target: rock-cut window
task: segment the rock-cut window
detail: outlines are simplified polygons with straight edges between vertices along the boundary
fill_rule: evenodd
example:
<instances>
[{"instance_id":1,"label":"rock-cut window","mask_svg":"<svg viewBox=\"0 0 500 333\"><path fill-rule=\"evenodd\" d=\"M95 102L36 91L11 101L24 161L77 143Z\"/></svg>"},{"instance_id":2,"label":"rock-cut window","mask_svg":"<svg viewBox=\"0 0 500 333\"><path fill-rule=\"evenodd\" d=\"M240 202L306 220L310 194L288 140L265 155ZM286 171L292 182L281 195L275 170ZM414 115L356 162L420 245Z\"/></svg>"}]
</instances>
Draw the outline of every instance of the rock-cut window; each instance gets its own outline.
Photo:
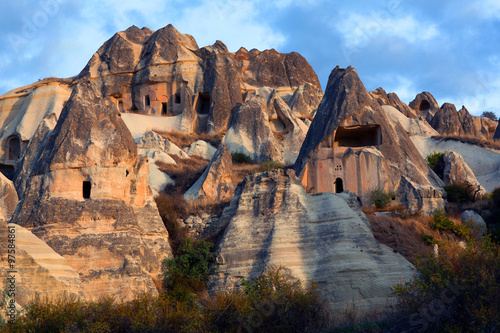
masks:
<instances>
[{"instance_id":1,"label":"rock-cut window","mask_svg":"<svg viewBox=\"0 0 500 333\"><path fill-rule=\"evenodd\" d=\"M83 184L83 198L86 199L90 199L91 195L91 182L89 181L84 181Z\"/></svg>"},{"instance_id":2,"label":"rock-cut window","mask_svg":"<svg viewBox=\"0 0 500 333\"><path fill-rule=\"evenodd\" d=\"M151 96L147 95L145 97L145 106L150 106L150 97Z\"/></svg>"}]
</instances>

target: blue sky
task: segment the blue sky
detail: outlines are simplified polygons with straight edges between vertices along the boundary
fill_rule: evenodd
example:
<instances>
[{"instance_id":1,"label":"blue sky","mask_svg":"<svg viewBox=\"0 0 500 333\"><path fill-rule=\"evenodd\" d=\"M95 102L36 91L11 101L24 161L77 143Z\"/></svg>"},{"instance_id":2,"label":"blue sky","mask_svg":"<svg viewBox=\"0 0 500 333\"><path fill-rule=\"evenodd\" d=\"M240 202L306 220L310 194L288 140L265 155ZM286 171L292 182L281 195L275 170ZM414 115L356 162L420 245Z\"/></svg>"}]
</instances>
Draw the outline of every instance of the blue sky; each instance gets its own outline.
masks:
<instances>
[{"instance_id":1,"label":"blue sky","mask_svg":"<svg viewBox=\"0 0 500 333\"><path fill-rule=\"evenodd\" d=\"M354 66L369 91L381 86L388 92L396 92L403 101L409 103L419 92L430 91L440 104L451 101L459 108L464 104L475 116L488 109L500 116L500 0L440 0L380 0L335 1L329 0L255 0L251 1L229 0L153 0L149 1L125 0L36 0L2 1L0 9L0 94L49 76L66 77L77 75L98 48L116 32L134 25L155 30L171 23L181 32L193 35L200 47L213 44L217 40L223 41L232 52L242 47L262 49L273 48L281 52L300 52L313 66L324 88L331 70L336 66Z\"/></svg>"}]
</instances>

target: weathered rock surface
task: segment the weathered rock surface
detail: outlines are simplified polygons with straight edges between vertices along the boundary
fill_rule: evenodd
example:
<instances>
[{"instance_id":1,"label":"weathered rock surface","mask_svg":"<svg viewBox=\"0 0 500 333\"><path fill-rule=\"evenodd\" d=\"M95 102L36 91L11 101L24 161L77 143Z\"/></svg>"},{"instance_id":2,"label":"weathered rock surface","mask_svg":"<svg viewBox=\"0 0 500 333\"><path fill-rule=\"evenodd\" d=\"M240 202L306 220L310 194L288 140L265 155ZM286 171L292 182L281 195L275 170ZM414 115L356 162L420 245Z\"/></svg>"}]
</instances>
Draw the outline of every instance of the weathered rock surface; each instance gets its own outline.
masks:
<instances>
[{"instance_id":1,"label":"weathered rock surface","mask_svg":"<svg viewBox=\"0 0 500 333\"><path fill-rule=\"evenodd\" d=\"M443 155L444 165L443 179L446 184L452 184L456 183L463 182L470 185L474 187L474 192L477 192L478 195L484 195L486 192L479 182L476 178L473 172L463 159L461 155L453 151L448 151Z\"/></svg>"},{"instance_id":2,"label":"weathered rock surface","mask_svg":"<svg viewBox=\"0 0 500 333\"><path fill-rule=\"evenodd\" d=\"M24 192L11 221L28 229L64 258L80 276L84 298L95 299L105 295L112 296L119 300L128 300L143 292L157 292L153 280L160 272L161 259L171 255L167 232L160 218L148 184L149 179L147 157L138 156L134 140L123 122L115 105L108 99L102 97L99 87L94 82L83 81L76 86L70 99L61 113L59 121L48 137L45 144L27 151L25 161L33 161L30 176L26 183Z\"/></svg>"},{"instance_id":3,"label":"weathered rock surface","mask_svg":"<svg viewBox=\"0 0 500 333\"><path fill-rule=\"evenodd\" d=\"M393 107L388 105L381 106L391 120L391 124L399 123L410 137L415 135L427 137L434 136L438 136L439 134L436 130L432 128L428 122L422 117L415 118L411 118L407 117L399 111Z\"/></svg>"},{"instance_id":4,"label":"weathered rock surface","mask_svg":"<svg viewBox=\"0 0 500 333\"><path fill-rule=\"evenodd\" d=\"M235 196L225 211L225 215L232 215L217 250L218 254L218 269L210 276L209 287L210 292L221 291L239 287L242 278L248 279L256 277L263 271L281 266L291 269L292 275L304 282L311 281L317 282L322 297L335 307L353 302L362 310L383 311L386 305L393 300L391 287L395 284L413 277L414 269L408 261L388 248L378 243L373 236L367 220L359 208L355 196L349 193L339 194L324 193L313 195L306 194L299 179L295 176L293 171L274 170L266 173L250 175L238 185Z\"/></svg>"},{"instance_id":5,"label":"weathered rock surface","mask_svg":"<svg viewBox=\"0 0 500 333\"><path fill-rule=\"evenodd\" d=\"M209 164L200 178L188 189L184 195L184 199L189 202L197 201L200 200L210 202L215 202L228 201L233 197L235 186L232 180L232 157L227 145L222 144L213 156Z\"/></svg>"},{"instance_id":6,"label":"weathered rock surface","mask_svg":"<svg viewBox=\"0 0 500 333\"><path fill-rule=\"evenodd\" d=\"M443 206L441 182L430 169L411 141L400 123L391 121L382 108L368 93L359 78L354 68L341 69L337 67L331 73L325 94L307 134L294 167L308 193L329 192L341 192L346 189L357 194L365 205L368 201L370 192L379 187L387 191L396 192L400 203L407 205L409 210L430 213L434 208ZM411 184L416 200L407 201L407 184Z\"/></svg>"},{"instance_id":7,"label":"weathered rock surface","mask_svg":"<svg viewBox=\"0 0 500 333\"><path fill-rule=\"evenodd\" d=\"M396 93L391 93L387 94L383 88L379 87L375 91L371 91L370 94L379 104L381 106L392 106L404 115L409 118L416 118L417 116L416 112L406 104L402 102L399 98Z\"/></svg>"},{"instance_id":8,"label":"weathered rock surface","mask_svg":"<svg viewBox=\"0 0 500 333\"><path fill-rule=\"evenodd\" d=\"M18 196L13 183L2 174L0 172L0 221L9 221L11 217L15 210L18 203Z\"/></svg>"},{"instance_id":9,"label":"weathered rock surface","mask_svg":"<svg viewBox=\"0 0 500 333\"><path fill-rule=\"evenodd\" d=\"M256 161L265 161L272 160L289 165L294 163L306 134L308 126L292 112L287 104L279 97L274 89L262 88L247 97L245 103L236 107L233 111L227 133L223 140L232 153L239 152L250 156Z\"/></svg>"},{"instance_id":10,"label":"weathered rock surface","mask_svg":"<svg viewBox=\"0 0 500 333\"><path fill-rule=\"evenodd\" d=\"M15 166L16 162L21 156L28 142L32 137L43 118L50 115L54 115L58 117L64 105L71 95L71 89L69 86L71 79L64 79L48 78L31 85L19 88L0 96L0 164Z\"/></svg>"},{"instance_id":11,"label":"weathered rock surface","mask_svg":"<svg viewBox=\"0 0 500 333\"><path fill-rule=\"evenodd\" d=\"M16 252L15 256L16 286L17 287L15 300L19 305L24 306L38 297L42 300L46 298L51 299L69 299L73 297L83 297L82 287L82 283L78 273L68 264L67 260L58 254L53 250L44 242L33 234L28 230L18 225L12 223L8 225L11 231L10 235L15 235L15 240ZM7 271L7 254L2 257L2 265L3 273ZM3 222L1 228L7 229L7 224ZM3 244L8 244L6 239L2 237ZM2 274L3 278L8 275Z\"/></svg>"},{"instance_id":12,"label":"weathered rock surface","mask_svg":"<svg viewBox=\"0 0 500 333\"><path fill-rule=\"evenodd\" d=\"M210 160L217 150L217 148L213 147L211 144L206 142L202 140L200 140L193 142L189 147L186 153L190 156L196 156L205 159Z\"/></svg>"},{"instance_id":13,"label":"weathered rock surface","mask_svg":"<svg viewBox=\"0 0 500 333\"><path fill-rule=\"evenodd\" d=\"M309 83L316 89L321 89L319 81L312 68L303 57L296 53L283 54L272 50L249 52L243 48L232 54L222 42L217 41L214 45L200 48L192 36L180 34L171 24L154 32L146 28L140 29L134 26L117 34L105 43L92 58L76 80L95 78L102 83L105 97L113 98L119 109L124 112L139 110L141 113L171 117L175 129L187 132L216 132L225 128L229 119L231 110L242 101L242 94L266 85L280 90L280 95L289 97L299 87Z\"/></svg>"},{"instance_id":14,"label":"weathered rock surface","mask_svg":"<svg viewBox=\"0 0 500 333\"><path fill-rule=\"evenodd\" d=\"M299 118L308 118L313 117L323 97L323 93L321 89L309 83L304 84L306 85L302 85L297 88L287 103L294 114Z\"/></svg>"},{"instance_id":15,"label":"weathered rock surface","mask_svg":"<svg viewBox=\"0 0 500 333\"><path fill-rule=\"evenodd\" d=\"M473 118L463 106L459 113L453 104L448 103L444 103L442 107L436 113L430 122L430 124L436 131L442 135L463 136L478 137L480 134L475 127Z\"/></svg>"},{"instance_id":16,"label":"weathered rock surface","mask_svg":"<svg viewBox=\"0 0 500 333\"><path fill-rule=\"evenodd\" d=\"M433 95L428 92L423 92L418 94L413 101L409 103L409 107L417 111L417 116L422 116L429 122L431 121L435 114L440 108L438 104Z\"/></svg>"},{"instance_id":17,"label":"weathered rock surface","mask_svg":"<svg viewBox=\"0 0 500 333\"><path fill-rule=\"evenodd\" d=\"M500 121L496 128L495 132L493 136L493 139L496 140L500 139Z\"/></svg>"}]
</instances>

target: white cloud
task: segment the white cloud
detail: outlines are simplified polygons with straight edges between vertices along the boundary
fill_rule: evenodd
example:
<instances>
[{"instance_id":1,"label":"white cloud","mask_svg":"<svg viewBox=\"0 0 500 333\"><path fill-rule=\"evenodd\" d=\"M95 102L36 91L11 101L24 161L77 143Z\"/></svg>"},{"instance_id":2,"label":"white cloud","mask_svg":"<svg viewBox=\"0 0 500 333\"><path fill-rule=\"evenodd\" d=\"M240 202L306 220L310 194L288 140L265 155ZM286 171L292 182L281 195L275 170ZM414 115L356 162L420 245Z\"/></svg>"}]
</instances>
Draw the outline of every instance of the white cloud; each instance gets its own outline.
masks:
<instances>
[{"instance_id":1,"label":"white cloud","mask_svg":"<svg viewBox=\"0 0 500 333\"><path fill-rule=\"evenodd\" d=\"M437 26L429 22L419 22L409 15L399 17L388 12L380 11L364 16L356 13L352 13L342 20L335 24L335 28L341 33L346 47L364 47L373 39L379 36L389 36L398 37L403 39L410 43L429 40L435 38L439 33Z\"/></svg>"},{"instance_id":2,"label":"white cloud","mask_svg":"<svg viewBox=\"0 0 500 333\"><path fill-rule=\"evenodd\" d=\"M473 13L480 17L484 18L493 19L500 19L500 2L497 0L477 0L470 4L465 7L468 14Z\"/></svg>"},{"instance_id":3,"label":"white cloud","mask_svg":"<svg viewBox=\"0 0 500 333\"><path fill-rule=\"evenodd\" d=\"M174 21L174 25L178 28L180 32L192 34L196 39L200 46L212 45L216 39L220 40L226 44L230 51L236 51L239 47L243 46L249 49L254 48L264 49L278 47L284 43L285 39L281 34L274 31L262 18L259 7L255 3L246 1L235 0L227 1L206 1L198 7L184 11L182 17Z\"/></svg>"}]
</instances>

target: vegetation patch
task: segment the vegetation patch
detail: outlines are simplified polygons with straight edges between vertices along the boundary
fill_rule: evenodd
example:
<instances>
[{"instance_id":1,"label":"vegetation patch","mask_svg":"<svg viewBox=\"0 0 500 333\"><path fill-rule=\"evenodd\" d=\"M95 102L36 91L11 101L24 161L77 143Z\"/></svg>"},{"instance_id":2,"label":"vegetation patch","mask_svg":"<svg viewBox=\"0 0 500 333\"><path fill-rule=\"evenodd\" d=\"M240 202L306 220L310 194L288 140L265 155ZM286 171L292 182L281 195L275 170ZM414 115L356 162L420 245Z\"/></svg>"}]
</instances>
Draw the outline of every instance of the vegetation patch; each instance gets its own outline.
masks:
<instances>
[{"instance_id":1,"label":"vegetation patch","mask_svg":"<svg viewBox=\"0 0 500 333\"><path fill-rule=\"evenodd\" d=\"M443 187L447 194L447 198L448 202L457 203L465 203L474 202L477 196L480 189L473 185L469 184L465 182L458 182L451 184Z\"/></svg>"},{"instance_id":2,"label":"vegetation patch","mask_svg":"<svg viewBox=\"0 0 500 333\"><path fill-rule=\"evenodd\" d=\"M376 208L380 209L384 208L388 206L392 200L395 200L395 193L390 192L388 193L383 190L384 189L378 188L370 192L370 199L374 204Z\"/></svg>"},{"instance_id":3,"label":"vegetation patch","mask_svg":"<svg viewBox=\"0 0 500 333\"><path fill-rule=\"evenodd\" d=\"M442 152L435 152L433 153L428 155L426 158L427 163L430 168L442 179L443 179L444 169L444 161L443 156L444 158L444 153Z\"/></svg>"},{"instance_id":4,"label":"vegetation patch","mask_svg":"<svg viewBox=\"0 0 500 333\"><path fill-rule=\"evenodd\" d=\"M248 155L240 152L236 152L231 154L233 163L238 164L253 164L254 162L251 156Z\"/></svg>"},{"instance_id":5,"label":"vegetation patch","mask_svg":"<svg viewBox=\"0 0 500 333\"><path fill-rule=\"evenodd\" d=\"M282 169L283 167L281 164L274 161L266 161L264 162L260 162L259 172L265 172L278 169Z\"/></svg>"}]
</instances>

